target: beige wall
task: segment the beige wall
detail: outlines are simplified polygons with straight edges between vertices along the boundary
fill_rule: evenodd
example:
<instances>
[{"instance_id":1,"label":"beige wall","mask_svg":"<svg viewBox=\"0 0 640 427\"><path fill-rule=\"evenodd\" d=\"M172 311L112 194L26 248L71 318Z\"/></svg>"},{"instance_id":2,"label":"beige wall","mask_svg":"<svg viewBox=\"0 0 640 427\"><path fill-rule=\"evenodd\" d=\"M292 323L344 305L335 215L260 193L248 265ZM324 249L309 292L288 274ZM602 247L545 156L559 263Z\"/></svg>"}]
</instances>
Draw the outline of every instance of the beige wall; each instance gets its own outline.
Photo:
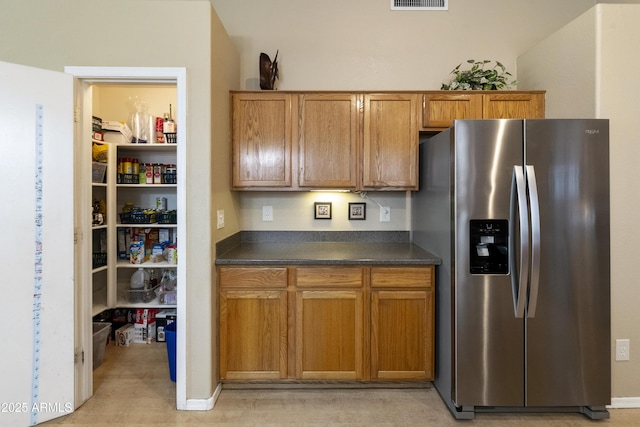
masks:
<instances>
[{"instance_id":1,"label":"beige wall","mask_svg":"<svg viewBox=\"0 0 640 427\"><path fill-rule=\"evenodd\" d=\"M241 89L256 89L258 82L258 58L260 51L272 55L279 49L280 80L276 85L280 90L437 89L453 67L467 59L497 59L504 63L520 81L519 89L547 89L548 117L610 115L620 110L620 101L638 98L632 94L635 89L617 74L621 70L638 69L634 62L611 67L607 81L612 94L627 93L612 99L607 96L597 99L593 95L604 79L596 80L596 74L603 71L596 68L595 32L583 32L570 42L571 50L558 52L552 49L528 63L517 58L596 4L613 2L581 0L562 1L548 0L532 2L497 0L465 0L449 2L449 12L390 12L388 0L329 0L319 1L297 0L210 0L241 54ZM640 134L630 121L625 131L613 124L612 138L622 138L612 153L612 186L616 186L612 195L612 255L613 338L632 338L632 361L613 363L613 396L640 396L639 366L633 359L635 345L638 341L638 311L630 306L639 300L634 279L634 243L640 237L623 239L636 229L628 212L637 212L639 208L631 184L640 181L638 168L628 164L639 158L632 136ZM261 204L268 202L260 196L241 194L241 224L266 229L273 226L259 220ZM279 196L274 194L271 199L277 219L277 206L286 207L286 211L306 212L310 196L304 194ZM310 228L306 217L297 221L291 216L287 225L293 228ZM634 55L610 49L619 61L630 61ZM576 23L582 27L592 25L588 18ZM530 71L539 60L539 74L533 75ZM637 42L627 51L636 52ZM616 34L616 28L609 28L609 34ZM639 3L629 0L614 3Z\"/></svg>"},{"instance_id":2,"label":"beige wall","mask_svg":"<svg viewBox=\"0 0 640 427\"><path fill-rule=\"evenodd\" d=\"M596 117L610 118L611 136L611 228L612 249L611 253L612 269L612 339L630 338L631 342L631 360L627 362L613 362L613 397L640 396L640 312L637 307L640 300L640 282L638 274L638 248L637 243L640 239L640 229L637 222L640 209L640 194L636 186L640 179L640 169L637 164L640 159L640 123L638 119L638 110L635 100L640 99L640 86L629 83L624 70L634 70L631 74L637 74L640 69L640 58L635 53L640 45L640 32L637 27L640 20L640 5L621 6L611 4L598 7L600 18L598 30L600 34L599 68L597 72Z\"/></svg>"},{"instance_id":3,"label":"beige wall","mask_svg":"<svg viewBox=\"0 0 640 427\"><path fill-rule=\"evenodd\" d=\"M240 213L241 224L244 230L302 230L325 231L369 231L373 230L396 231L410 230L410 223L407 192L366 192L366 199L355 193L322 192L282 193L247 192L241 196L242 201ZM331 221L314 219L314 202L332 202L332 217ZM348 220L348 208L350 202L366 203L366 220ZM262 221L262 206L273 206L273 221L269 222ZM390 208L391 217L389 222L380 222L380 205Z\"/></svg>"},{"instance_id":4,"label":"beige wall","mask_svg":"<svg viewBox=\"0 0 640 427\"><path fill-rule=\"evenodd\" d=\"M640 313L636 307L640 297L640 289L637 271L637 243L640 239L640 230L637 225L637 213L640 208L640 197L636 188L640 173L637 163L640 158L640 129L635 102L640 96L640 90L626 70L634 70L633 74L640 69L640 59L634 53L640 43L640 31L636 28L640 18L640 5L626 5L602 4L594 7L543 41L518 59L519 79L524 84L536 87L544 85L548 91L547 100L547 117L591 117L610 119L611 241L612 371L612 397L617 398L634 398L635 403L640 396L640 361L635 350L640 342ZM631 361L615 361L615 339L629 338L631 342Z\"/></svg>"},{"instance_id":5,"label":"beige wall","mask_svg":"<svg viewBox=\"0 0 640 427\"><path fill-rule=\"evenodd\" d=\"M455 66L469 59L489 59L502 61L515 76L517 56L593 5L596 1L584 0L561 1L547 0L533 2L496 0L466 0L449 2L449 11L390 11L389 0L273 0L269 1L245 0L210 0L240 53L241 63L240 79L241 89L259 90L258 57L264 51L273 59L277 49L280 77L275 86L281 90L400 90L439 89ZM368 201L367 221L314 221L306 214L311 199L319 200L317 196L305 194L280 196L274 193L269 196L274 207L274 222L261 222L261 198L247 193L240 194L242 229L295 229L312 230L329 228L333 230L408 230L410 221L394 213L409 211L404 192L386 195L394 207L391 223L380 223L377 204ZM334 195L340 203L348 203L356 195ZM289 214L298 211L301 215Z\"/></svg>"},{"instance_id":6,"label":"beige wall","mask_svg":"<svg viewBox=\"0 0 640 427\"><path fill-rule=\"evenodd\" d=\"M279 48L280 79L276 86L282 90L362 90L437 89L456 65L469 59L494 59L503 62L512 73L516 71L516 57L596 3L592 0L543 0L533 1L485 0L463 0L449 1L449 11L390 11L390 0L210 0L239 50L242 62L241 75L242 89L258 89L258 59L261 51L273 57Z\"/></svg>"},{"instance_id":7,"label":"beige wall","mask_svg":"<svg viewBox=\"0 0 640 427\"><path fill-rule=\"evenodd\" d=\"M223 208L232 213L224 230L227 234L239 229L233 213L237 208L232 197L220 185L212 186L213 177L229 175L228 155L214 156L218 146L224 151L229 144L228 89L237 89L238 59L232 55L233 48L208 0L173 1L129 0L63 0L49 1L27 0L0 0L0 60L60 71L66 66L186 67L188 84L188 113L187 181L187 246L192 259L185 260L188 278L187 303L187 399L207 399L211 397L216 384L217 373L214 369L215 339L214 327L215 313L212 270L213 248L210 210L214 204L211 198L218 197L215 208ZM221 54L232 56L228 59L219 60Z\"/></svg>"},{"instance_id":8,"label":"beige wall","mask_svg":"<svg viewBox=\"0 0 640 427\"><path fill-rule=\"evenodd\" d=\"M109 0L0 0L0 60L61 71L70 65L117 66L163 66L188 67L188 86L189 182L187 191L189 252L198 255L188 262L188 313L189 328L187 398L210 398L217 377L215 355L216 339L212 322L216 320L215 295L212 291L214 242L240 229L261 201L227 191L230 173L228 101L223 99L229 89L256 89L258 76L257 60L262 50L272 56L278 48L281 73L279 89L437 89L454 66L470 58L500 60L516 75L516 57L597 3L591 0L541 1L475 0L451 1L449 12L390 12L388 0L270 0ZM225 209L225 228L217 230L211 220L210 211ZM306 209L306 195L301 195L291 209ZM217 61L218 54L232 56L230 61ZM629 314L623 320L635 325L639 322ZM221 21L230 36L233 47L220 27ZM305 228L304 223L294 223L293 228ZM630 395L640 396L635 387Z\"/></svg>"},{"instance_id":9,"label":"beige wall","mask_svg":"<svg viewBox=\"0 0 640 427\"><path fill-rule=\"evenodd\" d=\"M237 194L229 191L231 187L231 106L229 94L229 90L237 90L239 86L240 63L238 55L215 11L211 16L211 69L212 73L211 90L211 140L210 165L211 186L210 213L212 224L211 238L209 242L211 248L212 260L216 257L215 243L235 233L240 230L239 215L239 200ZM214 384L218 384L219 376L218 349L218 325L219 319L217 294L215 286L208 286L211 291L210 300L201 300L202 309L205 313L211 311L212 339L210 346ZM223 210L225 214L225 228L216 229L216 210ZM211 280L208 284L215 284L217 278L215 265L211 264ZM194 351L201 351L200 346L194 342ZM202 241L207 241L206 234L201 234ZM206 363L208 359L204 359L201 363ZM211 306L206 305L210 302Z\"/></svg>"}]
</instances>

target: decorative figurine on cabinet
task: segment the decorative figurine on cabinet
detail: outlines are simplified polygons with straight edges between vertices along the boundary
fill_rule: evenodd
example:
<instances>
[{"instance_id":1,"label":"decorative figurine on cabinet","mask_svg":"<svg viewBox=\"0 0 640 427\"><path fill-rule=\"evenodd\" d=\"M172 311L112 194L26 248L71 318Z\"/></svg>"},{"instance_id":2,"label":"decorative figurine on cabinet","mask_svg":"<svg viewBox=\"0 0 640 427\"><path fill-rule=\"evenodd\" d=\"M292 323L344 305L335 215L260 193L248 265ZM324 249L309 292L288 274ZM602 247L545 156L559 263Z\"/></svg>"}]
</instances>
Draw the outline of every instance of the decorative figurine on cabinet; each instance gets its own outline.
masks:
<instances>
[{"instance_id":1,"label":"decorative figurine on cabinet","mask_svg":"<svg viewBox=\"0 0 640 427\"><path fill-rule=\"evenodd\" d=\"M278 68L277 59L279 50L278 50L273 61L272 62L270 58L267 54L263 53L260 54L260 85L261 89L266 90L273 90L275 86L275 80L278 79Z\"/></svg>"}]
</instances>

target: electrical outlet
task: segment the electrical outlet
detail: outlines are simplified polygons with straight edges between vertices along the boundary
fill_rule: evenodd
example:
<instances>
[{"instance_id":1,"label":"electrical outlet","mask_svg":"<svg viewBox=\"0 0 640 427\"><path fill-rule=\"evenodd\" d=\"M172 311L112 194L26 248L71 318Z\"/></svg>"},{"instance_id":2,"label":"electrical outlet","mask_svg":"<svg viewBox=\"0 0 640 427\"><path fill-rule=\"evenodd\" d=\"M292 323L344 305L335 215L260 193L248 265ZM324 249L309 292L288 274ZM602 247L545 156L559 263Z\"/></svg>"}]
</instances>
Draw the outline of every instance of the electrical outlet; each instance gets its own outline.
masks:
<instances>
[{"instance_id":1,"label":"electrical outlet","mask_svg":"<svg viewBox=\"0 0 640 427\"><path fill-rule=\"evenodd\" d=\"M217 210L217 229L220 229L224 227L224 210Z\"/></svg>"},{"instance_id":2,"label":"electrical outlet","mask_svg":"<svg viewBox=\"0 0 640 427\"><path fill-rule=\"evenodd\" d=\"M382 207L381 205L380 210L380 222L390 222L390 215L391 217L390 207Z\"/></svg>"},{"instance_id":3,"label":"electrical outlet","mask_svg":"<svg viewBox=\"0 0 640 427\"><path fill-rule=\"evenodd\" d=\"M626 361L630 360L630 339L616 339L616 361Z\"/></svg>"},{"instance_id":4,"label":"electrical outlet","mask_svg":"<svg viewBox=\"0 0 640 427\"><path fill-rule=\"evenodd\" d=\"M263 206L262 209L262 221L273 221L273 207L271 206Z\"/></svg>"}]
</instances>

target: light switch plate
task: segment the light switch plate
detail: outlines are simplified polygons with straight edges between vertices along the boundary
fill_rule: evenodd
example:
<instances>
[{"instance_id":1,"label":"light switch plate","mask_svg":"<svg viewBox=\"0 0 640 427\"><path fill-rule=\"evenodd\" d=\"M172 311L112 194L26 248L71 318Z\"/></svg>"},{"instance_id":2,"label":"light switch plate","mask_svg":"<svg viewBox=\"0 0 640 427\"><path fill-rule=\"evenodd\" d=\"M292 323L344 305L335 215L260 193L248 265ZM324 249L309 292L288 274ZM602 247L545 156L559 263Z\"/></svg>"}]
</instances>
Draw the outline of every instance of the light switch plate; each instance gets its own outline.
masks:
<instances>
[{"instance_id":1,"label":"light switch plate","mask_svg":"<svg viewBox=\"0 0 640 427\"><path fill-rule=\"evenodd\" d=\"M390 207L382 207L381 205L380 210L380 222L390 222L390 217L391 213L390 211Z\"/></svg>"},{"instance_id":2,"label":"light switch plate","mask_svg":"<svg viewBox=\"0 0 640 427\"><path fill-rule=\"evenodd\" d=\"M263 206L262 209L262 221L273 221L273 207L271 206Z\"/></svg>"}]
</instances>

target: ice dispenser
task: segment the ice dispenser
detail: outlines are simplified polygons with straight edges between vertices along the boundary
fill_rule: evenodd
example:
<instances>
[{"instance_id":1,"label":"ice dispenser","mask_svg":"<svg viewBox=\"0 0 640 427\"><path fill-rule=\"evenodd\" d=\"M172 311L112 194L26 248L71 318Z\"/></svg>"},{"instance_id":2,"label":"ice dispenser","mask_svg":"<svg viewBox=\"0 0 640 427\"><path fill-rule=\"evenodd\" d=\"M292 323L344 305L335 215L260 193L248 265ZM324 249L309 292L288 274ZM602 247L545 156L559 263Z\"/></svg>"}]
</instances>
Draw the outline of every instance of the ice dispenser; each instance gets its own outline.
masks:
<instances>
[{"instance_id":1,"label":"ice dispenser","mask_svg":"<svg viewBox=\"0 0 640 427\"><path fill-rule=\"evenodd\" d=\"M508 220L484 219L478 220L473 218L470 222L470 274L509 274L509 260L508 247L509 235Z\"/></svg>"}]
</instances>

